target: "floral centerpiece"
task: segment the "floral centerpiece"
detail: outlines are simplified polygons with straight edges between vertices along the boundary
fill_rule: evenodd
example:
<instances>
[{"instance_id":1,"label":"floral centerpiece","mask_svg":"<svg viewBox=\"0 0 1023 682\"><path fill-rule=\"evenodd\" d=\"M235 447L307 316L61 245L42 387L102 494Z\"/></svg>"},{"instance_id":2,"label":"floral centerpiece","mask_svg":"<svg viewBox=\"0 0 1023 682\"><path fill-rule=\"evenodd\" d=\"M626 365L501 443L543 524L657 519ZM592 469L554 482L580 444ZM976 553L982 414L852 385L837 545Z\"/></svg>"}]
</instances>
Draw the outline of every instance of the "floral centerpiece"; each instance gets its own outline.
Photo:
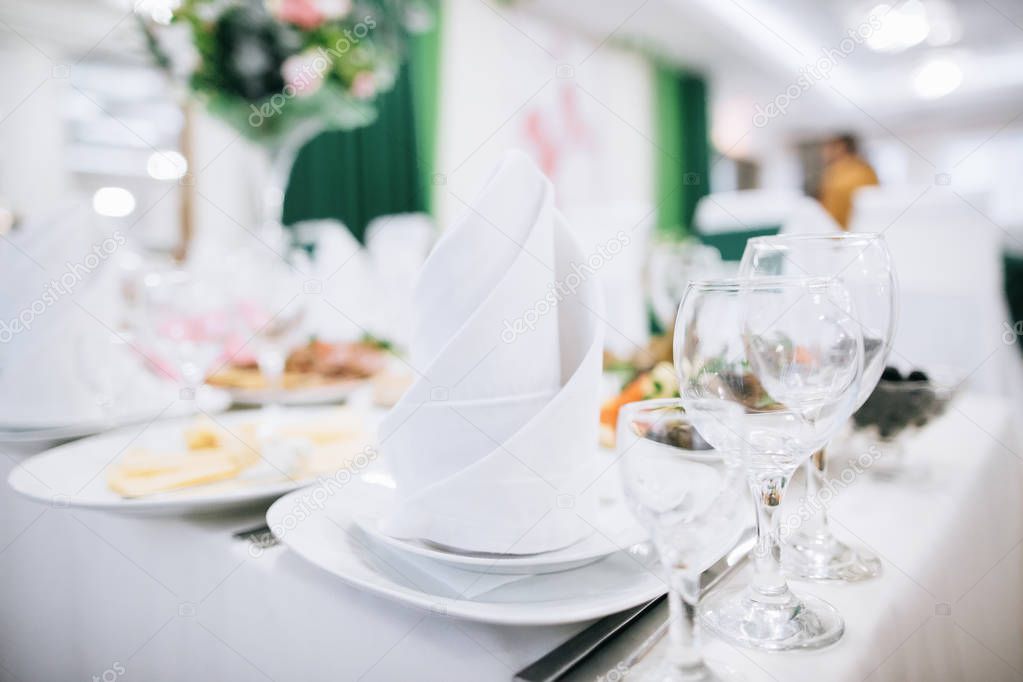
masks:
<instances>
[{"instance_id":1,"label":"floral centerpiece","mask_svg":"<svg viewBox=\"0 0 1023 682\"><path fill-rule=\"evenodd\" d=\"M424 26L430 15L426 3L395 0L186 0L172 3L145 7L151 19L142 21L149 47L158 63L184 82L209 110L251 140L270 143L300 128L349 129L373 122L375 96L391 88L403 58L403 48L408 32Z\"/></svg>"},{"instance_id":2,"label":"floral centerpiece","mask_svg":"<svg viewBox=\"0 0 1023 682\"><path fill-rule=\"evenodd\" d=\"M143 0L137 6L147 45L157 63L211 112L264 150L269 164L260 209L264 239L282 239L283 199L294 160L303 145L324 130L357 128L371 123L376 117L375 97L392 88L402 62L409 33L429 28L434 14L430 0Z\"/></svg>"}]
</instances>

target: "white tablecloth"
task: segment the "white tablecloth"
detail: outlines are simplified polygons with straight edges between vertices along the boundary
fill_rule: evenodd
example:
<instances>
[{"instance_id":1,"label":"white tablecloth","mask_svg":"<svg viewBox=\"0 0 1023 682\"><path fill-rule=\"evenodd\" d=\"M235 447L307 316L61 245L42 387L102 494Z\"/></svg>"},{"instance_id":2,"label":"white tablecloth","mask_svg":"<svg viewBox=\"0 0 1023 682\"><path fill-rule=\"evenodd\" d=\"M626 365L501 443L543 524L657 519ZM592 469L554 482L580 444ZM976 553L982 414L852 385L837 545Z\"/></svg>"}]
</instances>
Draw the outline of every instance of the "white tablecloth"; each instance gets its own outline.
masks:
<instances>
[{"instance_id":1,"label":"white tablecloth","mask_svg":"<svg viewBox=\"0 0 1023 682\"><path fill-rule=\"evenodd\" d=\"M583 626L531 628L484 626L417 611L349 587L277 546L253 557L246 543L230 538L231 533L260 523L259 510L212 518L128 518L39 505L17 498L5 485L0 500L3 522L0 533L0 680L62 681L74 679L177 680L503 680ZM708 654L742 671L749 680L1019 680L1023 675L1023 478L1007 403L964 395L944 418L913 440L910 456L930 463L931 480L917 485L884 483L863 475L836 494L831 515L840 534L871 546L885 559L883 578L854 586L797 585L798 589L825 597L840 609L847 621L846 635L838 645L820 652L765 655L709 641ZM29 452L3 447L4 475Z\"/></svg>"}]
</instances>

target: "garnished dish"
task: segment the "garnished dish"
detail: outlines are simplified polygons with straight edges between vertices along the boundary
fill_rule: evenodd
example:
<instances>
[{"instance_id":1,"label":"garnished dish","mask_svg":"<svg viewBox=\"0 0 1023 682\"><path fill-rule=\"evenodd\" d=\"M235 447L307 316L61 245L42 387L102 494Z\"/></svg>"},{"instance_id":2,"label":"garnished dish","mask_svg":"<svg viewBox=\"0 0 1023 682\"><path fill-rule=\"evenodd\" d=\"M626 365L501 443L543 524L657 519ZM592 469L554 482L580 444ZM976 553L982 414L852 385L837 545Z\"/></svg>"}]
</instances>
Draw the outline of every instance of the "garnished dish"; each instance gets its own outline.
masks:
<instances>
[{"instance_id":1,"label":"garnished dish","mask_svg":"<svg viewBox=\"0 0 1023 682\"><path fill-rule=\"evenodd\" d=\"M615 436L619 411L622 406L629 403L648 399L678 397L678 380L673 365L669 362L659 362L649 370L636 372L627 380L621 392L603 403L600 412L600 444L605 447L613 448L615 444Z\"/></svg>"},{"instance_id":2,"label":"garnished dish","mask_svg":"<svg viewBox=\"0 0 1023 682\"><path fill-rule=\"evenodd\" d=\"M331 473L347 466L361 454L365 456L371 439L361 417L347 408L338 408L312 418L308 417L295 421L284 420L267 433L267 425L255 420L234 425L229 429L204 417L183 429L181 442L162 447L133 447L107 469L106 481L109 489L124 498L137 498L216 484L237 486L265 484L274 481L300 481Z\"/></svg>"},{"instance_id":3,"label":"garnished dish","mask_svg":"<svg viewBox=\"0 0 1023 682\"><path fill-rule=\"evenodd\" d=\"M600 421L600 444L605 447L614 448L616 427L620 408L626 404L650 399L679 397L679 386L678 379L673 363L666 361L656 363L650 370L635 373L619 394L605 401L601 408ZM719 390L737 397L737 401L746 406L747 412L765 412L777 410L781 407L766 391L755 375L745 365L731 366L722 358L706 363L703 371L714 374L714 381L719 384ZM697 442L671 442L671 444L686 449L702 449ZM700 438L693 429L692 434Z\"/></svg>"},{"instance_id":4,"label":"garnished dish","mask_svg":"<svg viewBox=\"0 0 1023 682\"><path fill-rule=\"evenodd\" d=\"M368 379L384 368L386 361L386 348L375 340L363 340L355 342L329 342L313 339L305 345L291 351L286 360L282 383L285 390L303 389ZM272 389L260 371L255 358L241 358L208 377L207 384L227 389L266 390Z\"/></svg>"}]
</instances>

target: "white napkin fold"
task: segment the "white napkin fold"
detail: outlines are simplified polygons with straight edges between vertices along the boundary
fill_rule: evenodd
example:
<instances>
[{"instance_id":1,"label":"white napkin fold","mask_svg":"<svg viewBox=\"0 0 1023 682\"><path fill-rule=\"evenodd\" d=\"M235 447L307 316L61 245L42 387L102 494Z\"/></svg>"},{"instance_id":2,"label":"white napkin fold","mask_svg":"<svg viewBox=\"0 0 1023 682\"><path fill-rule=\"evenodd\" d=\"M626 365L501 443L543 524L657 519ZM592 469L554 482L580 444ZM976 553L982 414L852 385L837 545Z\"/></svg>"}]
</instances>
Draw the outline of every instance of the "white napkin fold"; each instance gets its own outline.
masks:
<instances>
[{"instance_id":1,"label":"white napkin fold","mask_svg":"<svg viewBox=\"0 0 1023 682\"><path fill-rule=\"evenodd\" d=\"M510 152L495 171L463 221L446 233L424 266L417 289L410 363L421 376L381 424L381 452L388 458L398 484L397 504L381 525L382 531L399 538L418 538L469 551L526 554L563 548L585 537L592 529L573 509L573 477L585 469L596 448L603 329L600 285L581 267L585 257L554 207L552 185L523 153Z\"/></svg>"}]
</instances>

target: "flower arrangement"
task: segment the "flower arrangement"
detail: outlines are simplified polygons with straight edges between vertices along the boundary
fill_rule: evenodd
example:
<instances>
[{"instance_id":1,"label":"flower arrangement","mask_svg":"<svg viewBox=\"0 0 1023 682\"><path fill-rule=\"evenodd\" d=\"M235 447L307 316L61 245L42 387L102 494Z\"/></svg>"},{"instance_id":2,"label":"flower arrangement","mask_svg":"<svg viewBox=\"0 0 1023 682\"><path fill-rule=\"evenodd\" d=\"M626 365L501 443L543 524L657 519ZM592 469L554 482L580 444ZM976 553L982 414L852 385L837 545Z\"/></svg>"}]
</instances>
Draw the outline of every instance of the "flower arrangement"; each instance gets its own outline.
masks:
<instances>
[{"instance_id":1,"label":"flower arrangement","mask_svg":"<svg viewBox=\"0 0 1023 682\"><path fill-rule=\"evenodd\" d=\"M255 142L270 142L279 139L298 127L313 125L321 129L349 129L368 124L375 119L374 97L392 87L403 58L404 44L409 32L426 28L432 15L425 1L413 2L392 0L171 0L171 4L143 7L150 17L141 21L150 50L157 63L182 80L205 103L209 111Z\"/></svg>"}]
</instances>

